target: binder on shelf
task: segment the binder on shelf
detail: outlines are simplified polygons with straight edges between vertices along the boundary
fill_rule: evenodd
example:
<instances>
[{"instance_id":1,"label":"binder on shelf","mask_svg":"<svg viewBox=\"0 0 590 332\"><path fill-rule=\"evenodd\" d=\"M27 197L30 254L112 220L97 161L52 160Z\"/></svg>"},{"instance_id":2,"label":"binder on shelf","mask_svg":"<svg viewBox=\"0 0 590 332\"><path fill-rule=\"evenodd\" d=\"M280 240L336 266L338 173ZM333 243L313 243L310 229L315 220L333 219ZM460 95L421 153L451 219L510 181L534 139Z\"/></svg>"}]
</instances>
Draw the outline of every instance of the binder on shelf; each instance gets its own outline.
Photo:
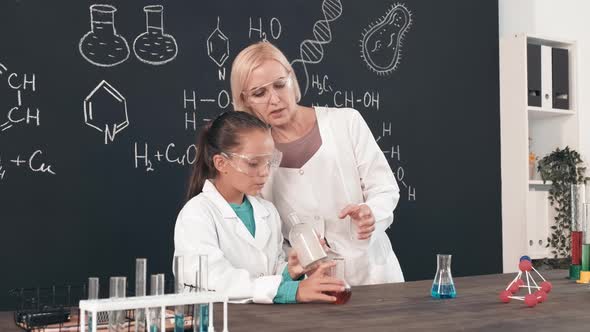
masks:
<instances>
[{"instance_id":1,"label":"binder on shelf","mask_svg":"<svg viewBox=\"0 0 590 332\"><path fill-rule=\"evenodd\" d=\"M569 68L568 49L552 48L552 85L553 103L552 107L556 109L570 109L569 100Z\"/></svg>"},{"instance_id":2,"label":"binder on shelf","mask_svg":"<svg viewBox=\"0 0 590 332\"><path fill-rule=\"evenodd\" d=\"M541 46L533 44L527 44L527 71L528 93L528 105L533 106L542 107L541 84Z\"/></svg>"}]
</instances>

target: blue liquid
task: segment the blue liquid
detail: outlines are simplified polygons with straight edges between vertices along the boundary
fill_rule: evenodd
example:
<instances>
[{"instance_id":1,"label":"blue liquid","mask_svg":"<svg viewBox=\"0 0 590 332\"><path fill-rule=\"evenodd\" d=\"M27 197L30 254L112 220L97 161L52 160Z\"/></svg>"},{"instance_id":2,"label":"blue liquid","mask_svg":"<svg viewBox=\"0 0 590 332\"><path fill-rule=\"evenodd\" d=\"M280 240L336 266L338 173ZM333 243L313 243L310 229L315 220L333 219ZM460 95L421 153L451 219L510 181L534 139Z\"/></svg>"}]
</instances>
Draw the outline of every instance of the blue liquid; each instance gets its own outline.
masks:
<instances>
[{"instance_id":1,"label":"blue liquid","mask_svg":"<svg viewBox=\"0 0 590 332\"><path fill-rule=\"evenodd\" d=\"M440 290L439 288L439 284L433 284L431 292L432 297L438 299L442 299L455 298L456 296L456 290L454 284L452 284L440 285Z\"/></svg>"},{"instance_id":2,"label":"blue liquid","mask_svg":"<svg viewBox=\"0 0 590 332\"><path fill-rule=\"evenodd\" d=\"M203 304L199 305L199 311L200 321L199 332L207 332L208 328L209 310L209 305L207 304Z\"/></svg>"},{"instance_id":3,"label":"blue liquid","mask_svg":"<svg viewBox=\"0 0 590 332\"><path fill-rule=\"evenodd\" d=\"M182 314L175 314L175 319L174 332L184 332L184 315Z\"/></svg>"}]
</instances>

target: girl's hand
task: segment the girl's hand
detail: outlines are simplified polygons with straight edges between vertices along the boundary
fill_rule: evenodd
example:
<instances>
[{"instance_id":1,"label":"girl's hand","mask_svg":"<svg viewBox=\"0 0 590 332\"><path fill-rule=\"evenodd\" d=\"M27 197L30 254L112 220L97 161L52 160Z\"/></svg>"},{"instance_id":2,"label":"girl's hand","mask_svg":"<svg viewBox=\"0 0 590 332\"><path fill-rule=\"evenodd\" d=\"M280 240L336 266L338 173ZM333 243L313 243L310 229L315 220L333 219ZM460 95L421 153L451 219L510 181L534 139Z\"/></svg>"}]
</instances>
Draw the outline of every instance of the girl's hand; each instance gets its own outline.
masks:
<instances>
[{"instance_id":1,"label":"girl's hand","mask_svg":"<svg viewBox=\"0 0 590 332\"><path fill-rule=\"evenodd\" d=\"M306 273L305 269L302 267L299 261L296 251L293 249L291 249L288 255L288 271L290 276L292 280L296 280Z\"/></svg>"},{"instance_id":2,"label":"girl's hand","mask_svg":"<svg viewBox=\"0 0 590 332\"><path fill-rule=\"evenodd\" d=\"M331 303L336 301L336 297L324 293L327 292L341 292L345 290L345 284L342 280L328 276L329 269L336 265L336 263L331 261L329 262L324 262L320 263L316 270L305 279L300 282L296 295L297 302L327 302Z\"/></svg>"}]
</instances>

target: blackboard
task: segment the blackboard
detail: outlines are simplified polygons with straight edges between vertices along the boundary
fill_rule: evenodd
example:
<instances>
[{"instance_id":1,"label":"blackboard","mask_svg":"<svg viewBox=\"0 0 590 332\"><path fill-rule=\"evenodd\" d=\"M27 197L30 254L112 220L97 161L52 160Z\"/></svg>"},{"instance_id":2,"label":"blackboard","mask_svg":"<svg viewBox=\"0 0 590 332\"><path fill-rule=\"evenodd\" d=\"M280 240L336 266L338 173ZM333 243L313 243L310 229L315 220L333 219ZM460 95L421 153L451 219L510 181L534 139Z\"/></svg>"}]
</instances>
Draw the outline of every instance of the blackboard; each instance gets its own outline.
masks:
<instances>
[{"instance_id":1,"label":"blackboard","mask_svg":"<svg viewBox=\"0 0 590 332\"><path fill-rule=\"evenodd\" d=\"M0 309L10 308L9 288L84 281L90 276L126 275L132 279L135 257L148 257L148 273L170 272L175 217L183 204L189 168L194 158L194 140L201 126L220 112L231 109L229 82L231 63L241 48L264 38L281 48L292 62L304 93L302 104L355 107L365 117L391 165L401 188L401 199L389 234L408 281L433 277L436 266L435 253L453 253L453 273L458 276L501 272L501 233L498 47L498 1L445 0L377 1L333 0L244 1L232 0L71 1L7 0L0 5L0 218L1 239ZM92 35L91 8L98 9ZM116 37L103 35L114 23Z\"/></svg>"}]
</instances>

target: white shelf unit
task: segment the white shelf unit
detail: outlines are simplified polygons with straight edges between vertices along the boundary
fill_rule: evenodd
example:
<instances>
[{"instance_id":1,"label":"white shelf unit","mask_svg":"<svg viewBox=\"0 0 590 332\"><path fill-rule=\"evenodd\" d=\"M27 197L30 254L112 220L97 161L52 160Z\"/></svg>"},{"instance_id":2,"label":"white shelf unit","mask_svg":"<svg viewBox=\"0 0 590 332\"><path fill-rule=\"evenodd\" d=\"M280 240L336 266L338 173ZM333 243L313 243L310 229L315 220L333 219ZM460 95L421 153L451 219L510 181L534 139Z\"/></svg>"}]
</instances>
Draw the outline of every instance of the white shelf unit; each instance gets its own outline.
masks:
<instances>
[{"instance_id":1,"label":"white shelf unit","mask_svg":"<svg viewBox=\"0 0 590 332\"><path fill-rule=\"evenodd\" d=\"M514 34L500 40L501 147L503 258L503 269L504 273L517 271L519 256L528 255L534 259L551 257L550 248L545 248L555 214L547 199L550 183L543 184L538 173L530 180L529 175L529 152L533 152L540 159L558 148L568 147L579 150L579 119L577 111L577 90L576 73L577 53L576 42L523 34ZM569 101L569 109L558 109L553 107L552 100L553 93L552 88L551 48L567 49L569 91L567 97ZM542 106L529 106L528 96L529 92L527 61L527 44L541 45L541 92Z\"/></svg>"},{"instance_id":2,"label":"white shelf unit","mask_svg":"<svg viewBox=\"0 0 590 332\"><path fill-rule=\"evenodd\" d=\"M571 116L576 114L574 110L549 109L545 109L538 107L532 106L528 106L528 115L529 121L533 121L540 120L557 117L564 117Z\"/></svg>"}]
</instances>

